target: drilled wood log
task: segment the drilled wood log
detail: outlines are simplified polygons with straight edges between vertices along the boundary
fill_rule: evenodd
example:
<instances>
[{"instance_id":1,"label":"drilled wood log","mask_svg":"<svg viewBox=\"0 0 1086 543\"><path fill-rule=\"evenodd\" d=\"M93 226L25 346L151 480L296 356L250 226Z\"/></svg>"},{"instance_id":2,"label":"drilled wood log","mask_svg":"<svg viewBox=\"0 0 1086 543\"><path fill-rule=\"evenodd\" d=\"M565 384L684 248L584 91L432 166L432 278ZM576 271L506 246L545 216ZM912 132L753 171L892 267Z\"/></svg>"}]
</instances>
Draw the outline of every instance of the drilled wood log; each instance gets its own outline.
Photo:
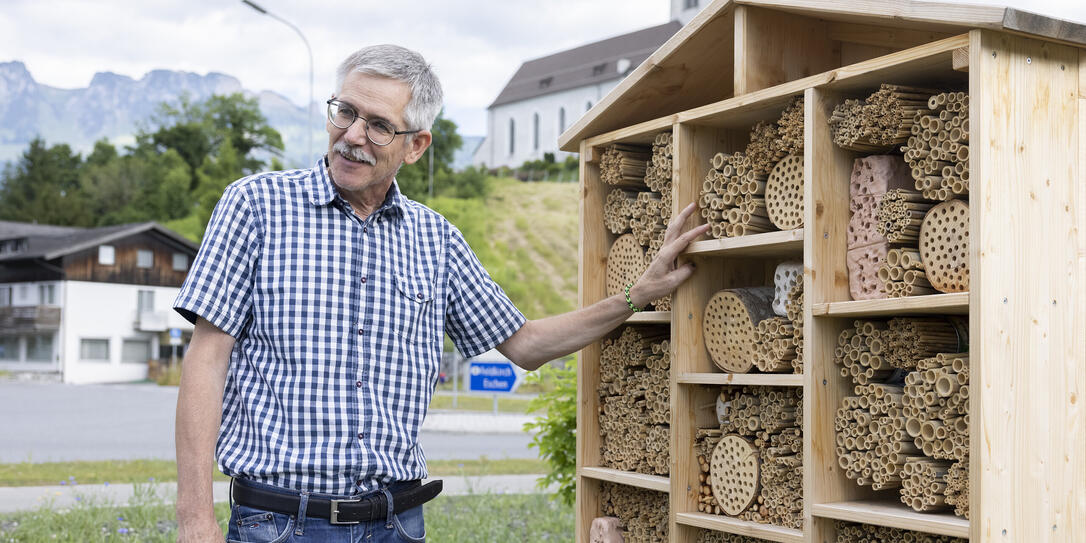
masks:
<instances>
[{"instance_id":1,"label":"drilled wood log","mask_svg":"<svg viewBox=\"0 0 1086 543\"><path fill-rule=\"evenodd\" d=\"M761 321L772 316L773 287L757 287L751 288L723 290L715 294L706 307L703 322L703 330L706 347L715 364L726 372L744 373L750 370L753 364L756 343L755 326Z\"/></svg>"}]
</instances>

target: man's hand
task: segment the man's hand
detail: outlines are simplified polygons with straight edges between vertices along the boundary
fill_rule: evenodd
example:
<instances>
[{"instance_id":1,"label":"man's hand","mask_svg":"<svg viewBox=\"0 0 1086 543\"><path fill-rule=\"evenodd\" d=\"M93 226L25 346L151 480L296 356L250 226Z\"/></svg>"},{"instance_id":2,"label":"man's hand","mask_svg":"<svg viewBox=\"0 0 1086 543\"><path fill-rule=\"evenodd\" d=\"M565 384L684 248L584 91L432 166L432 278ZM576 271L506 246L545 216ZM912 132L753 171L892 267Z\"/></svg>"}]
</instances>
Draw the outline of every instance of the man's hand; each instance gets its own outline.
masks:
<instances>
[{"instance_id":1,"label":"man's hand","mask_svg":"<svg viewBox=\"0 0 1086 543\"><path fill-rule=\"evenodd\" d=\"M633 304L638 307L642 307L669 294L694 273L694 264L690 261L680 266L676 258L693 240L707 232L712 227L706 224L695 227L684 233L680 233L684 224L697 207L692 203L671 219L665 234L663 245L647 269L630 290L630 297Z\"/></svg>"}]
</instances>

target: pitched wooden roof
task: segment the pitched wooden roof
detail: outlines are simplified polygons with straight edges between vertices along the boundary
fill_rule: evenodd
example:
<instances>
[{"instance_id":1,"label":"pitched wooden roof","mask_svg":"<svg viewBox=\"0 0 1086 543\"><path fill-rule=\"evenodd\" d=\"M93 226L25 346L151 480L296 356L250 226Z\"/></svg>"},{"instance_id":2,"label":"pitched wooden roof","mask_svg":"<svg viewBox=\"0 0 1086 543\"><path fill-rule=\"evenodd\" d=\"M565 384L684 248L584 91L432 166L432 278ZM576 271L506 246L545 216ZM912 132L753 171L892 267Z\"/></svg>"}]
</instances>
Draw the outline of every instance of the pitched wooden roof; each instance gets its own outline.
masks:
<instances>
[{"instance_id":1,"label":"pitched wooden roof","mask_svg":"<svg viewBox=\"0 0 1086 543\"><path fill-rule=\"evenodd\" d=\"M715 0L642 63L558 139L561 150L576 152L580 141L616 129L721 100L733 95L736 31L735 17L737 6L750 6L785 12L837 23L840 32L849 32L848 23L874 25L905 35L906 40L932 41L948 34L962 33L973 28L1004 30L1082 46L1086 44L1086 25L1035 14L1012 8L909 0ZM860 44L864 38L861 30L849 38ZM924 32L939 34L925 39Z\"/></svg>"}]
</instances>

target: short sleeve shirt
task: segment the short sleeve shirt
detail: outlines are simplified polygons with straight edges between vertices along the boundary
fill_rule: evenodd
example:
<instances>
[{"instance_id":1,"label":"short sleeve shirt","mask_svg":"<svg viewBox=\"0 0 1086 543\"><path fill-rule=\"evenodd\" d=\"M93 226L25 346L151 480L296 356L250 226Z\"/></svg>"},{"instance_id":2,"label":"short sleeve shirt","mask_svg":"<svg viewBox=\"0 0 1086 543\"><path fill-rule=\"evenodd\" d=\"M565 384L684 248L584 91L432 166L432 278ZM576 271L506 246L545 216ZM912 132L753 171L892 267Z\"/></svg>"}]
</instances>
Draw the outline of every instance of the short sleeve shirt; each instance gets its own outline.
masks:
<instances>
[{"instance_id":1,"label":"short sleeve shirt","mask_svg":"<svg viewBox=\"0 0 1086 543\"><path fill-rule=\"evenodd\" d=\"M436 385L444 335L448 334L464 357L480 354L507 340L526 320L487 273L456 228L436 212L403 196L394 182L382 206L363 221L336 192L323 159L310 169L265 173L245 178L228 186L213 213L198 254L173 306L192 323L200 316L236 339L228 370L216 455L223 473L290 489L344 495L366 492L392 482L426 477L425 457L418 443L419 430Z\"/></svg>"}]
</instances>

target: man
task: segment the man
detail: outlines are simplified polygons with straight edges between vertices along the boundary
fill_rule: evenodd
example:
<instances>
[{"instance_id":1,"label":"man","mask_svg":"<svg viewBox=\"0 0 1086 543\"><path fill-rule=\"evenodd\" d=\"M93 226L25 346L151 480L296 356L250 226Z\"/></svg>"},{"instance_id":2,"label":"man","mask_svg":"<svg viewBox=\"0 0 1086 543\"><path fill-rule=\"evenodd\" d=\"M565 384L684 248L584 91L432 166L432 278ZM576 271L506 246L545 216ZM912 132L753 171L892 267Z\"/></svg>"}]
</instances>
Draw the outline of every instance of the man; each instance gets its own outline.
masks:
<instances>
[{"instance_id":1,"label":"man","mask_svg":"<svg viewBox=\"0 0 1086 543\"><path fill-rule=\"evenodd\" d=\"M212 508L211 477L213 450L223 473L234 477L228 539L246 541L422 541L425 537L421 505L441 489L418 484L426 476L424 456L417 445L418 431L434 389L444 334L448 334L466 357L496 348L528 371L583 347L619 325L637 308L672 291L693 272L692 265L674 266L678 253L707 227L698 227L680 235L680 225L690 216L692 205L672 221L659 256L629 292L564 315L528 322L484 271L459 232L440 215L402 196L393 179L401 164L417 162L432 141L429 129L442 106L441 86L421 55L395 45L365 47L345 60L338 70L337 91L328 102L329 153L311 169L258 174L229 185L210 220L201 248L174 307L196 325L183 370L177 410L178 514L180 541L222 541Z\"/></svg>"}]
</instances>

